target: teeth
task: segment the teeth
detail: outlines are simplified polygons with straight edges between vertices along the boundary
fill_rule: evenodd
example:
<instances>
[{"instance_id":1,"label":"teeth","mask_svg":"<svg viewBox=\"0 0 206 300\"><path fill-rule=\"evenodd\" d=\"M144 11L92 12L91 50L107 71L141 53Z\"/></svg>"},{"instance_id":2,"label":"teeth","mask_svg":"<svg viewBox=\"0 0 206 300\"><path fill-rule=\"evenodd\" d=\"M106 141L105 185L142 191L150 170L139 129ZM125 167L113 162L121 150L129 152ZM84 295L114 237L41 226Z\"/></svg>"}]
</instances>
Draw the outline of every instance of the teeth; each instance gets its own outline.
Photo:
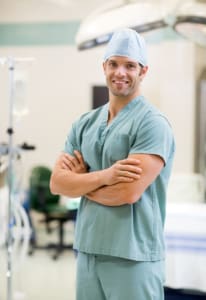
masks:
<instances>
[{"instance_id":1,"label":"teeth","mask_svg":"<svg viewBox=\"0 0 206 300\"><path fill-rule=\"evenodd\" d=\"M116 80L114 79L113 78L112 83L117 84L129 84L129 81L127 80Z\"/></svg>"}]
</instances>

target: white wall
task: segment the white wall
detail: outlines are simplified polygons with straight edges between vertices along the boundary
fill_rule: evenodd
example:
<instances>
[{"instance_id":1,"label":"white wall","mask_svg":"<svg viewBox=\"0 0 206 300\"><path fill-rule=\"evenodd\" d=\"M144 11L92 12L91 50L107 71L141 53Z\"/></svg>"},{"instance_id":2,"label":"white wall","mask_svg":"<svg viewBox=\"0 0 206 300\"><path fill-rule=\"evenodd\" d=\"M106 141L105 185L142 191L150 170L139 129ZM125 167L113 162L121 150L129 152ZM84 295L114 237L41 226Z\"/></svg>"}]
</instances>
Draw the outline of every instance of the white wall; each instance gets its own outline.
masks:
<instances>
[{"instance_id":1,"label":"white wall","mask_svg":"<svg viewBox=\"0 0 206 300\"><path fill-rule=\"evenodd\" d=\"M73 121L91 108L91 86L97 84L104 84L104 78L101 65L101 60L104 51L104 47L97 48L89 51L81 52L71 47L40 47L4 48L0 49L1 56L11 55L20 57L25 56L33 56L36 60L28 69L30 74L29 87L29 101L30 113L19 121L14 123L15 133L15 143L21 143L25 141L36 145L36 151L24 153L23 157L25 174L31 166L39 163L52 166L58 154L63 147L66 135ZM194 47L190 42L181 41L171 41L149 46L149 73L143 85L143 91L147 98L161 109L168 117L173 127L176 139L177 149L174 171L179 172L193 171L194 143L194 91L195 87L194 68ZM0 141L6 141L7 137L5 132L8 125L8 72L5 67L0 69L0 77L2 89L0 89L1 108L0 113Z\"/></svg>"},{"instance_id":2,"label":"white wall","mask_svg":"<svg viewBox=\"0 0 206 300\"><path fill-rule=\"evenodd\" d=\"M156 104L168 117L172 125L174 131L176 142L176 154L174 168L174 172L192 172L194 164L194 128L195 106L195 53L193 44L184 40L166 41L160 44L151 46L149 48L150 63L151 63L149 76L146 80L145 89L145 93L148 94L148 98Z\"/></svg>"},{"instance_id":3,"label":"white wall","mask_svg":"<svg viewBox=\"0 0 206 300\"><path fill-rule=\"evenodd\" d=\"M101 66L98 67L98 62L96 58L101 57L103 54L97 54L103 50L96 50L94 55L92 51L85 53L80 53L73 47L62 47L40 48L31 48L1 49L1 55L6 55L11 54L18 57L27 56L33 56L37 59L29 68L30 72L29 93L29 101L30 113L19 121L14 123L15 133L15 142L20 143L26 141L33 143L37 146L37 151L30 153L25 153L25 157L30 159L25 159L26 169L32 164L43 163L52 166L59 152L63 149L66 136L72 122L84 112L89 110L91 106L91 86L96 83L103 83L103 76L101 72ZM7 138L5 131L8 126L8 94L7 90L8 86L8 72L5 68L0 70L2 82L1 83L4 87L4 94L1 89L0 132L0 140L6 140Z\"/></svg>"}]
</instances>

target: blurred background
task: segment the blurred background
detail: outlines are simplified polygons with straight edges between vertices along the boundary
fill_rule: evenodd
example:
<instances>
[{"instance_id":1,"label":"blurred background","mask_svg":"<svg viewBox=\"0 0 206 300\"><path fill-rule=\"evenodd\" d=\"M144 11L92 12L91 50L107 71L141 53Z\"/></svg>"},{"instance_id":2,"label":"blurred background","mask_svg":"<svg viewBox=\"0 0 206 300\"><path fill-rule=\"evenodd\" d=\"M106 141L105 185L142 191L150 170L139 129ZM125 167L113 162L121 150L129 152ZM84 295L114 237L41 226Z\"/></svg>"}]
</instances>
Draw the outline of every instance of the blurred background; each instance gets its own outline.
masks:
<instances>
[{"instance_id":1,"label":"blurred background","mask_svg":"<svg viewBox=\"0 0 206 300\"><path fill-rule=\"evenodd\" d=\"M48 177L58 155L64 148L65 141L72 124L80 115L105 102L107 95L102 67L102 60L107 40L114 29L123 25L137 28L145 37L148 47L149 71L142 85L143 94L167 116L173 128L177 148L172 177L168 193L168 218L166 224L167 262L166 299L206 299L206 234L205 182L206 168L206 1L155 0L151 1L107 1L103 4L101 0L0 0L0 199L0 224L2 235L0 243L0 282L0 299L38 299L75 299L75 278L76 258L73 250L58 251L58 247L62 247L62 234L66 245L72 245L75 221L75 215L79 199L51 198L53 212L42 204L48 196ZM18 202L20 206L11 205L17 213L13 217L13 231L8 233L8 210L9 202ZM10 152L8 128L15 130L12 136L12 154L9 159ZM8 259L12 259L12 281L8 276ZM11 242L14 248L12 258L8 258L8 246ZM9 173L12 183L7 180L9 167L13 167ZM131 4L134 14L129 10ZM8 197L10 187L12 196ZM36 198L40 199L40 204L36 202ZM6 237L11 234L11 241ZM117 15L115 10L121 8ZM44 169L34 169L40 166ZM13 104L11 113L11 100Z\"/></svg>"}]
</instances>

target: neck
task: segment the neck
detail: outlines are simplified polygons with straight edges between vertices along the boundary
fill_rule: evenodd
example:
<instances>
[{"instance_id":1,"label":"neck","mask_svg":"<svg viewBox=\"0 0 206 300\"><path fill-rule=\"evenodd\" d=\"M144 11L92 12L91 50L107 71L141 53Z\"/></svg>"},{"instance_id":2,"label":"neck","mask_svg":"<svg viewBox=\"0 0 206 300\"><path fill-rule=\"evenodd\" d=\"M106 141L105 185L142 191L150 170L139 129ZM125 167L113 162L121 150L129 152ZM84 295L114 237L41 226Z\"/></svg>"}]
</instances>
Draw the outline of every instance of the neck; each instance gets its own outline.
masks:
<instances>
[{"instance_id":1,"label":"neck","mask_svg":"<svg viewBox=\"0 0 206 300\"><path fill-rule=\"evenodd\" d=\"M120 111L121 110L129 103L135 98L139 96L141 94L139 93L134 94L136 95L132 95L132 97L122 97L111 95L109 95L109 110L108 123L112 121Z\"/></svg>"}]
</instances>

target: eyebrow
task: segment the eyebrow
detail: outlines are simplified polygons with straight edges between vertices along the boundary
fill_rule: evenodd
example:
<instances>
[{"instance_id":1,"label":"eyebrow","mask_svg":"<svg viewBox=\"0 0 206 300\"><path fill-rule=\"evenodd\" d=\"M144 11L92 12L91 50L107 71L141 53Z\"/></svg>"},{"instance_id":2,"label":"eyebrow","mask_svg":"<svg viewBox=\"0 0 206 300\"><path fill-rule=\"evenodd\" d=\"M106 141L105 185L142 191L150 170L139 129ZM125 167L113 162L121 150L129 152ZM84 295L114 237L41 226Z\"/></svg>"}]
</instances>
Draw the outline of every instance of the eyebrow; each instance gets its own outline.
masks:
<instances>
[{"instance_id":1,"label":"eyebrow","mask_svg":"<svg viewBox=\"0 0 206 300\"><path fill-rule=\"evenodd\" d=\"M116 60L112 59L111 60L109 57L108 62L116 62Z\"/></svg>"},{"instance_id":2,"label":"eyebrow","mask_svg":"<svg viewBox=\"0 0 206 300\"><path fill-rule=\"evenodd\" d=\"M138 64L142 66L142 65L135 61L126 61L125 63L133 64L137 64L138 66ZM118 62L114 59L110 59L109 57L108 62L116 62L114 63Z\"/></svg>"}]
</instances>

